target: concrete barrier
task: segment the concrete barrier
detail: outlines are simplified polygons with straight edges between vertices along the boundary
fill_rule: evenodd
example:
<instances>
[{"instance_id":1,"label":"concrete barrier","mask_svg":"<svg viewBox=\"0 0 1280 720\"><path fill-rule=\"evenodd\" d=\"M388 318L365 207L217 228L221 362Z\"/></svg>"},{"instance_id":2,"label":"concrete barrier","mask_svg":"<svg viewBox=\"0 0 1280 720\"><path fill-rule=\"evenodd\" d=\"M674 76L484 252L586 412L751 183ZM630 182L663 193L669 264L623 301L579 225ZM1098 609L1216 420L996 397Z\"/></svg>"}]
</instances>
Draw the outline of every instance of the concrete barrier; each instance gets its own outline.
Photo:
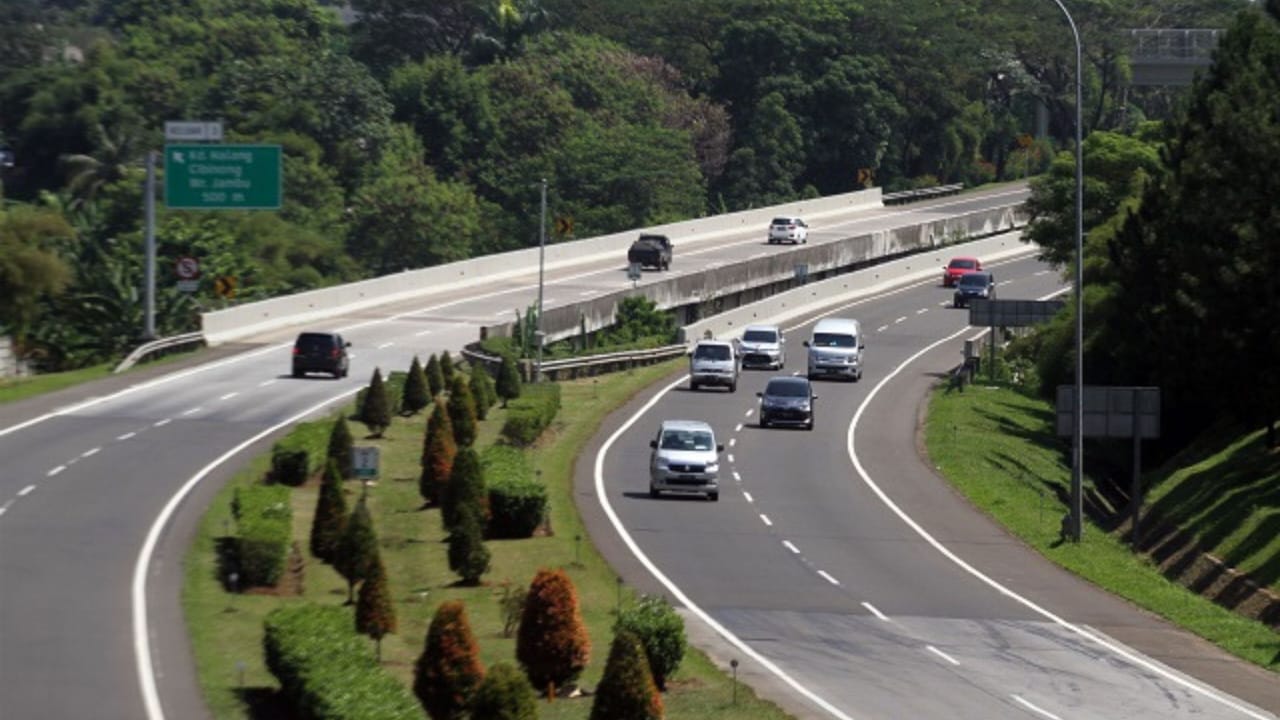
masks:
<instances>
[{"instance_id":1,"label":"concrete barrier","mask_svg":"<svg viewBox=\"0 0 1280 720\"><path fill-rule=\"evenodd\" d=\"M202 314L202 332L210 346L297 324L319 320L388 303L422 297L487 280L501 279L526 274L537 268L539 249L535 247L436 266L250 303ZM758 229L763 238L769 219L776 215L800 215L810 218L829 217L882 207L880 187L862 191L661 225L642 230L670 236L677 247L704 242L748 229ZM625 252L641 230L633 230L585 239L546 245L544 263L547 270L617 257L625 265Z\"/></svg>"}]
</instances>

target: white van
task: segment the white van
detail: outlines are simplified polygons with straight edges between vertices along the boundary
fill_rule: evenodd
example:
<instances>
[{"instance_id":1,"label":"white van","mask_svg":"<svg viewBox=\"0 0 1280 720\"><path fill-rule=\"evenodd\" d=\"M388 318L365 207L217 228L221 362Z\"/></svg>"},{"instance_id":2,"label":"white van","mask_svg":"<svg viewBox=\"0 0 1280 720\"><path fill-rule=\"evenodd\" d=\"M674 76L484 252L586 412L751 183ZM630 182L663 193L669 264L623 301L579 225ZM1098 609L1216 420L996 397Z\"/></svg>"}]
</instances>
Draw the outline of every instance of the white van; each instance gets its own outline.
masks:
<instances>
[{"instance_id":1,"label":"white van","mask_svg":"<svg viewBox=\"0 0 1280 720\"><path fill-rule=\"evenodd\" d=\"M862 356L865 345L859 321L845 318L824 318L814 326L810 340L804 342L808 356L808 376L809 380L828 375L848 378L855 381L862 377Z\"/></svg>"}]
</instances>

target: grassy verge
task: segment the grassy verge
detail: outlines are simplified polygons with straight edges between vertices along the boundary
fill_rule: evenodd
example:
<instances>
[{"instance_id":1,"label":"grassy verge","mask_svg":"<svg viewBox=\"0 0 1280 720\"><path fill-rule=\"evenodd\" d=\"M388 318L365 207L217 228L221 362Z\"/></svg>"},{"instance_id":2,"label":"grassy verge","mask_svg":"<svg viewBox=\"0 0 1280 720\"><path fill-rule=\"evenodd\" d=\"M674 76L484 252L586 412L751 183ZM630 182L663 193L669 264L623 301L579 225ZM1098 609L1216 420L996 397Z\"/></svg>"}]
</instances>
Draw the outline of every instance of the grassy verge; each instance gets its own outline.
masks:
<instances>
[{"instance_id":1,"label":"grassy verge","mask_svg":"<svg viewBox=\"0 0 1280 720\"><path fill-rule=\"evenodd\" d=\"M0 378L0 404L21 400L110 376L119 361L112 362L64 372L42 374L18 378ZM137 365L124 372L131 372L137 369L172 362L189 356L199 349L168 354L160 358Z\"/></svg>"},{"instance_id":2,"label":"grassy verge","mask_svg":"<svg viewBox=\"0 0 1280 720\"><path fill-rule=\"evenodd\" d=\"M576 585L592 644L591 661L580 682L589 689L600 681L617 605L634 599L591 545L572 500L573 462L609 412L672 370L678 361L601 378L562 383L562 411L530 457L549 489L552 535L524 540L489 541L493 565L481 588L456 587L447 563L445 542L438 509L422 510L416 483L425 418L397 418L382 440L362 440L362 425L351 424L359 445L378 445L382 450L382 475L368 496L398 611L399 630L382 641L383 661L388 670L408 684L434 610L443 600L463 598L486 665L502 660L514 662L514 637L504 637L500 600L506 587L525 587L539 567L564 567ZM328 566L312 560L306 566L303 597L227 593L219 579L217 548L231 526L229 505L234 487L257 480L266 468L266 458L256 458L223 489L202 520L197 537L186 558L183 600L203 691L216 718L264 718L281 716L282 709L274 705L275 680L264 667L261 648L263 615L283 603L306 601L340 604L346 599L346 583ZM770 720L788 717L779 709L740 687L734 705L732 681L692 647L663 697L669 718ZM293 491L294 535L305 549L317 488L310 484ZM554 720L587 718L591 699L558 699L539 706L540 717ZM481 425L477 447L494 442L505 414L497 407ZM328 421L301 427L299 432L328 432ZM360 486L349 483L349 502L354 502Z\"/></svg>"},{"instance_id":3,"label":"grassy verge","mask_svg":"<svg viewBox=\"0 0 1280 720\"><path fill-rule=\"evenodd\" d=\"M1275 671L1280 671L1280 640L1267 626L1237 615L1166 579L1146 557L1133 554L1122 540L1094 526L1087 527L1081 544L1057 544L1060 518L1067 508L1058 498L1066 497L1070 484L1070 469L1064 462L1064 444L1054 433L1053 406L1006 387L984 387L976 383L963 393L935 392L930 402L926 440L930 459L950 482L972 502L1055 563L1195 633L1235 655Z\"/></svg>"}]
</instances>

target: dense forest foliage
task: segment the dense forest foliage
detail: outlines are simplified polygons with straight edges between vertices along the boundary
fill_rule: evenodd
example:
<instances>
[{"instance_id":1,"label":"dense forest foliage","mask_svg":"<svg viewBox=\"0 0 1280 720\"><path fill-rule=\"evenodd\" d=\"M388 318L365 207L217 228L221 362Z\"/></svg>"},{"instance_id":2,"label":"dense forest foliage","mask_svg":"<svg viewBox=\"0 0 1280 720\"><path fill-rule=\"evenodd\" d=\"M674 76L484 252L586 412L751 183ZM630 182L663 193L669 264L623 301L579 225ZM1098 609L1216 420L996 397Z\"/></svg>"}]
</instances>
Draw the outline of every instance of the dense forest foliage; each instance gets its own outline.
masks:
<instances>
[{"instance_id":1,"label":"dense forest foliage","mask_svg":"<svg viewBox=\"0 0 1280 720\"><path fill-rule=\"evenodd\" d=\"M307 0L0 0L0 147L11 151L12 166L0 168L4 201L0 218L0 328L40 370L66 369L108 359L138 342L142 322L142 178L145 153L161 148L166 120L221 120L229 142L280 144L284 150L284 204L279 212L160 211L157 231L161 272L157 327L162 335L191 328L197 311L225 303L206 286L192 296L176 292L168 268L183 254L200 258L205 278L234 276L242 301L537 244L540 179L547 179L553 215L571 220L576 237L855 189L863 167L887 190L954 182L974 184L1041 173L1073 136L1074 48L1060 10L1049 0L596 0L358 0L339 8ZM1085 129L1130 134L1145 121L1175 118L1180 91L1128 86L1129 27L1226 27L1246 0L1081 0L1071 8L1085 42Z\"/></svg>"}]
</instances>

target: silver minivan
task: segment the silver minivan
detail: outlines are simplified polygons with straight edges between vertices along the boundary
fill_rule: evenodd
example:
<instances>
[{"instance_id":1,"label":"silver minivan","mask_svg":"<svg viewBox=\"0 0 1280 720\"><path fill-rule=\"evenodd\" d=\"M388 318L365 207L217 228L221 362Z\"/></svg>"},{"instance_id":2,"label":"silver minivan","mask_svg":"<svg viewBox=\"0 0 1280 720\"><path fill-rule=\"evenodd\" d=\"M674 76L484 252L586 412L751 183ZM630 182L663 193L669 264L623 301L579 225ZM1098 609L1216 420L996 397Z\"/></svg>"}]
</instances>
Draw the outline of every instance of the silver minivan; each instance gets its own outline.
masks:
<instances>
[{"instance_id":1,"label":"silver minivan","mask_svg":"<svg viewBox=\"0 0 1280 720\"><path fill-rule=\"evenodd\" d=\"M650 441L651 453L649 495L655 499L664 491L690 492L704 494L711 501L717 501L719 496L718 476L719 464L719 455L724 449L723 445L717 444L711 426L705 422L688 420L666 420L661 423L655 438Z\"/></svg>"},{"instance_id":2,"label":"silver minivan","mask_svg":"<svg viewBox=\"0 0 1280 720\"><path fill-rule=\"evenodd\" d=\"M699 340L690 353L690 389L697 390L706 386L724 386L731 392L735 392L739 375L739 359L734 343L720 340Z\"/></svg>"},{"instance_id":3,"label":"silver minivan","mask_svg":"<svg viewBox=\"0 0 1280 720\"><path fill-rule=\"evenodd\" d=\"M808 356L808 376L810 380L825 376L844 377L855 381L862 378L862 357L865 344L858 320L845 318L824 318L815 325L810 339L804 342Z\"/></svg>"}]
</instances>

